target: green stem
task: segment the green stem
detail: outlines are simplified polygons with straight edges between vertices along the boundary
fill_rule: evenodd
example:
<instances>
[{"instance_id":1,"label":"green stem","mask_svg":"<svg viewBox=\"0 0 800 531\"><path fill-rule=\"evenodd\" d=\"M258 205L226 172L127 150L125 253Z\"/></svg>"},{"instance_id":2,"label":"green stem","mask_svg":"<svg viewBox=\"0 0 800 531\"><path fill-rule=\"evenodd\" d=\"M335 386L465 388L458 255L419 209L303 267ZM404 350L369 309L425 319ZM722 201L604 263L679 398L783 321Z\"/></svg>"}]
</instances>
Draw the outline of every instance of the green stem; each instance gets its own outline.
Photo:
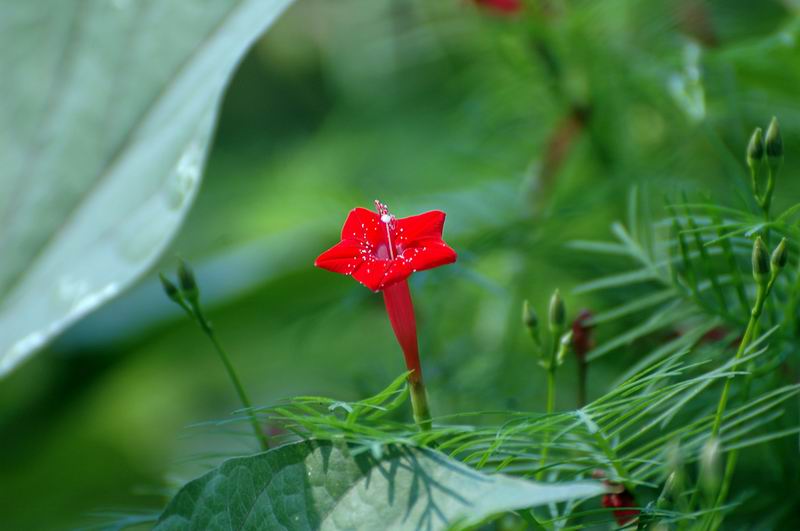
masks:
<instances>
[{"instance_id":1,"label":"green stem","mask_svg":"<svg viewBox=\"0 0 800 531\"><path fill-rule=\"evenodd\" d=\"M414 419L421 431L431 431L432 423L425 385L421 378L412 378L413 373L409 377L409 387Z\"/></svg>"},{"instance_id":2,"label":"green stem","mask_svg":"<svg viewBox=\"0 0 800 531\"><path fill-rule=\"evenodd\" d=\"M555 354L547 368L547 386L546 413L549 415L553 413L555 408L555 373L556 369L555 364ZM540 468L543 469L547 462L549 446L549 431L546 431L540 462ZM540 470L540 471L537 477L540 481L543 479L544 470Z\"/></svg>"},{"instance_id":3,"label":"green stem","mask_svg":"<svg viewBox=\"0 0 800 531\"><path fill-rule=\"evenodd\" d=\"M269 449L268 439L260 426L253 410L252 404L233 366L227 353L219 341L211 325L202 312L199 305L193 305L196 322L204 333L212 343L224 366L243 406L246 410L255 435L260 445L261 449L265 451Z\"/></svg>"},{"instance_id":4,"label":"green stem","mask_svg":"<svg viewBox=\"0 0 800 531\"><path fill-rule=\"evenodd\" d=\"M578 359L578 378L577 401L578 408L582 408L586 405L587 399L587 380L588 364L585 359Z\"/></svg>"},{"instance_id":5,"label":"green stem","mask_svg":"<svg viewBox=\"0 0 800 531\"><path fill-rule=\"evenodd\" d=\"M738 361L743 355L752 338L766 298L766 291L760 284L757 289L756 301L750 312L750 317L745 331L734 358L735 362L732 368L732 372L735 372L738 367ZM714 438L718 436L729 396L732 377L728 377L725 382L720 398L714 418L710 438ZM699 486L699 477L698 484L695 488L689 501L688 511L692 511L696 505L701 490Z\"/></svg>"},{"instance_id":6,"label":"green stem","mask_svg":"<svg viewBox=\"0 0 800 531\"><path fill-rule=\"evenodd\" d=\"M743 337L740 343L734 358L734 364L731 369L733 373L738 369L738 360L740 360L751 340L758 320L763 309L765 297L765 290L759 286L757 294L757 300L751 312L749 321ZM732 376L730 376L726 379L719 402L712 427L711 437L717 437L719 432L726 407L731 386Z\"/></svg>"},{"instance_id":7,"label":"green stem","mask_svg":"<svg viewBox=\"0 0 800 531\"><path fill-rule=\"evenodd\" d=\"M751 312L749 322L734 359L735 362L731 369L734 373L738 368L741 357L757 332L759 319L763 311L766 300L776 279L776 275L772 274L766 286L759 285L757 289L756 300ZM724 504L730 488L738 457L738 450L732 450L728 454L722 483L714 504L716 508ZM731 386L732 376L726 380L714 420L711 437L718 437ZM722 522L722 515L711 513L706 519L706 523L701 527L705 529L716 530ZM692 498L694 500L699 488L697 488ZM748 377L747 385L749 389L750 380Z\"/></svg>"}]
</instances>

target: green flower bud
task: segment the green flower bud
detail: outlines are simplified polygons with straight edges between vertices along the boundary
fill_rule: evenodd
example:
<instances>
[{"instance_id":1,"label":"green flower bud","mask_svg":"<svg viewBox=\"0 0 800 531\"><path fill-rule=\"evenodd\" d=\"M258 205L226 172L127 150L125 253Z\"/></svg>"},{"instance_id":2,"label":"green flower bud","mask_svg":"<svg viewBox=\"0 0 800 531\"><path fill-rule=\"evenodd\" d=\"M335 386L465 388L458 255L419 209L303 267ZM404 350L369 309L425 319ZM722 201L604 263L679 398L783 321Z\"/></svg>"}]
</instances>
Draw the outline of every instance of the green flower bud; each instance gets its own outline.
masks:
<instances>
[{"instance_id":1,"label":"green flower bud","mask_svg":"<svg viewBox=\"0 0 800 531\"><path fill-rule=\"evenodd\" d=\"M754 242L752 254L752 259L753 277L758 284L763 286L767 283L770 272L770 262L769 251L759 235Z\"/></svg>"},{"instance_id":2,"label":"green flower bud","mask_svg":"<svg viewBox=\"0 0 800 531\"><path fill-rule=\"evenodd\" d=\"M180 287L184 297L193 303L196 303L199 297L199 289L196 282L194 274L190 265L180 258L178 268L178 276Z\"/></svg>"},{"instance_id":3,"label":"green flower bud","mask_svg":"<svg viewBox=\"0 0 800 531\"><path fill-rule=\"evenodd\" d=\"M774 250L771 256L770 264L771 272L776 275L786 264L788 260L787 242L786 238L783 238Z\"/></svg>"},{"instance_id":4,"label":"green flower bud","mask_svg":"<svg viewBox=\"0 0 800 531\"><path fill-rule=\"evenodd\" d=\"M181 303L181 296L177 286L162 273L159 273L159 277L164 291L168 298L177 303Z\"/></svg>"},{"instance_id":5,"label":"green flower bud","mask_svg":"<svg viewBox=\"0 0 800 531\"><path fill-rule=\"evenodd\" d=\"M536 330L538 327L538 323L539 323L537 315L531 307L528 300L524 300L523 304L522 317L523 323L526 327L532 331Z\"/></svg>"},{"instance_id":6,"label":"green flower bud","mask_svg":"<svg viewBox=\"0 0 800 531\"><path fill-rule=\"evenodd\" d=\"M715 436L706 442L702 449L700 459L700 473L699 478L701 486L703 490L709 498L713 498L717 491L721 481L720 458L720 447L719 440Z\"/></svg>"},{"instance_id":7,"label":"green flower bud","mask_svg":"<svg viewBox=\"0 0 800 531\"><path fill-rule=\"evenodd\" d=\"M767 130L765 137L765 147L766 153L771 165L773 160L780 160L783 156L783 144L779 126L777 119L773 117Z\"/></svg>"},{"instance_id":8,"label":"green flower bud","mask_svg":"<svg viewBox=\"0 0 800 531\"><path fill-rule=\"evenodd\" d=\"M747 163L751 170L751 171L755 172L758 166L764 158L764 147L762 130L760 127L755 129L751 136L747 147L746 158Z\"/></svg>"},{"instance_id":9,"label":"green flower bud","mask_svg":"<svg viewBox=\"0 0 800 531\"><path fill-rule=\"evenodd\" d=\"M549 305L549 328L552 333L556 334L560 334L560 331L564 329L565 323L565 306L558 289L556 289L551 297Z\"/></svg>"}]
</instances>

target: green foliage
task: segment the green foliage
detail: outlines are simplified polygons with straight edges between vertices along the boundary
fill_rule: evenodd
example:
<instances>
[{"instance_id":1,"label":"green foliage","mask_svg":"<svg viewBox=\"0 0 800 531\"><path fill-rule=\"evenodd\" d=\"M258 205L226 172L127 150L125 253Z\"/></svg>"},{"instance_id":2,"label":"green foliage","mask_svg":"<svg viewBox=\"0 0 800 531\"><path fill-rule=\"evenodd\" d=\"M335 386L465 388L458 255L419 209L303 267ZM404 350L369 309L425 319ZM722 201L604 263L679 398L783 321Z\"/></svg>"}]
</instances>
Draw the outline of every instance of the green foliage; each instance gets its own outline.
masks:
<instances>
[{"instance_id":1,"label":"green foliage","mask_svg":"<svg viewBox=\"0 0 800 531\"><path fill-rule=\"evenodd\" d=\"M791 206L796 195L800 23L793 2L699 1L529 2L526 16L504 19L473 8L469 2L304 0L246 57L228 93L203 189L173 250L192 259L209 313L256 404L280 404L260 410L260 420L287 442L313 437L369 448L433 446L476 470L558 482L587 478L597 470L634 493L642 527L798 529L797 396L798 206ZM128 296L102 309L0 387L1 497L16 501L3 515L4 525L16 529L63 527L92 508L138 506L160 511L169 495L225 457L248 455L257 448L245 411L176 436L188 422L222 416L239 406L204 338L190 325L175 320L152 275ZM430 434L420 434L410 422L401 380L381 400L363 400L401 370L402 362L375 297L343 281L315 274L309 263L336 236L342 213L377 197L390 202L402 215L438 207L448 212L447 235L461 257L454 267L414 277L422 355L435 418ZM540 305L558 285L567 303L567 325L579 307L591 307L597 342L588 359L588 405L575 411L574 361L568 353L554 380L558 390L552 414L545 414L546 387L518 315L523 298ZM771 252L783 235L788 238L788 262L777 278L751 342L733 362L756 296L750 265L751 242L759 233ZM612 526L612 511L589 500L518 511L498 526L565 528ZM751 185L745 158L748 135L774 113L781 119L783 159L762 160ZM723 388L731 390L719 424L719 482L706 480L700 460L709 445ZM0 56L12 85L31 78L16 74L20 48L40 33L38 24L27 24ZM31 129L0 126L0 157ZM170 48L150 39L160 53L148 55L142 83L163 66L157 58ZM723 503L710 487L727 483L730 455L739 453ZM146 22L181 34L172 19L153 16ZM3 32L20 21L3 9L0 22ZM54 122L38 136L68 137ZM58 182L80 189L78 169ZM280 402L280 398L309 392L343 399L307 397ZM17 258L3 246L1 269ZM146 4L114 0L106 9ZM777 168L770 202L762 201ZM199 456L172 466L174 456ZM147 520L132 515L118 526ZM101 4L84 2L88 15Z\"/></svg>"},{"instance_id":2,"label":"green foliage","mask_svg":"<svg viewBox=\"0 0 800 531\"><path fill-rule=\"evenodd\" d=\"M401 446L374 447L372 452L351 448L346 445L311 440L283 446L255 456L229 460L213 471L187 484L176 496L159 519L155 530L213 529L272 529L313 530L378 529L439 530L474 525L502 512L595 496L603 493L605 488L597 482L578 482L555 484L539 484L500 475L481 474L435 451Z\"/></svg>"}]
</instances>

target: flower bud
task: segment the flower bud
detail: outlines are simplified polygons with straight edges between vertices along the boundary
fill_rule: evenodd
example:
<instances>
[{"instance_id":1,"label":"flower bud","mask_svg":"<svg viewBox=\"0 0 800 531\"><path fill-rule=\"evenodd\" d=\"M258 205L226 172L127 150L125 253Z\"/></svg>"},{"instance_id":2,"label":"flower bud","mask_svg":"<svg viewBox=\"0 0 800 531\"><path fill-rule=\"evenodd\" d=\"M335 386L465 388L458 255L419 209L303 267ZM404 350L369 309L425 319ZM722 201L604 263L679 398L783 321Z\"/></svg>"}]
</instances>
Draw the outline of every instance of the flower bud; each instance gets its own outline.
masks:
<instances>
[{"instance_id":1,"label":"flower bud","mask_svg":"<svg viewBox=\"0 0 800 531\"><path fill-rule=\"evenodd\" d=\"M717 491L721 481L720 458L720 447L719 440L715 437L711 437L704 445L701 452L700 461L700 471L699 480L702 488L708 497L713 497Z\"/></svg>"},{"instance_id":2,"label":"flower bud","mask_svg":"<svg viewBox=\"0 0 800 531\"><path fill-rule=\"evenodd\" d=\"M765 137L765 149L768 160L772 166L774 160L780 164L780 160L783 156L783 144L779 126L777 119L773 117L767 130Z\"/></svg>"},{"instance_id":3,"label":"flower bud","mask_svg":"<svg viewBox=\"0 0 800 531\"><path fill-rule=\"evenodd\" d=\"M769 253L763 241L759 235L754 242L752 254L752 260L753 276L756 282L762 286L767 283L770 272L770 262Z\"/></svg>"},{"instance_id":4,"label":"flower bud","mask_svg":"<svg viewBox=\"0 0 800 531\"><path fill-rule=\"evenodd\" d=\"M572 343L573 334L572 331L568 331L568 332L562 335L560 339L559 344L558 351L556 357L556 365L558 366L562 365L564 361Z\"/></svg>"},{"instance_id":5,"label":"flower bud","mask_svg":"<svg viewBox=\"0 0 800 531\"><path fill-rule=\"evenodd\" d=\"M771 256L770 266L772 274L777 274L786 264L788 260L787 242L786 238L783 238L774 250Z\"/></svg>"},{"instance_id":6,"label":"flower bud","mask_svg":"<svg viewBox=\"0 0 800 531\"><path fill-rule=\"evenodd\" d=\"M534 311L531 307L527 298L523 303L522 317L523 323L529 330L534 331L538 328L538 317Z\"/></svg>"},{"instance_id":7,"label":"flower bud","mask_svg":"<svg viewBox=\"0 0 800 531\"><path fill-rule=\"evenodd\" d=\"M746 158L747 163L752 172L756 172L757 169L764 157L764 147L762 130L760 127L755 129L751 136L747 147Z\"/></svg>"},{"instance_id":8,"label":"flower bud","mask_svg":"<svg viewBox=\"0 0 800 531\"><path fill-rule=\"evenodd\" d=\"M634 496L622 485L608 481L604 481L611 492L604 495L601 499L601 505L605 508L613 509L612 512L616 521L619 526L624 526L630 523L639 516L640 510L635 508L637 504Z\"/></svg>"},{"instance_id":9,"label":"flower bud","mask_svg":"<svg viewBox=\"0 0 800 531\"><path fill-rule=\"evenodd\" d=\"M159 273L159 277L164 291L168 298L177 303L181 303L181 296L177 286L162 273Z\"/></svg>"},{"instance_id":10,"label":"flower bud","mask_svg":"<svg viewBox=\"0 0 800 531\"><path fill-rule=\"evenodd\" d=\"M581 361L585 361L586 354L594 347L593 329L593 325L589 324L593 316L591 312L587 309L583 309L574 320L572 324L572 337L573 349L576 355Z\"/></svg>"},{"instance_id":11,"label":"flower bud","mask_svg":"<svg viewBox=\"0 0 800 531\"><path fill-rule=\"evenodd\" d=\"M196 282L194 274L190 266L184 260L180 259L177 272L180 286L183 296L191 302L196 303L199 297L199 289Z\"/></svg>"},{"instance_id":12,"label":"flower bud","mask_svg":"<svg viewBox=\"0 0 800 531\"><path fill-rule=\"evenodd\" d=\"M565 306L558 289L556 289L550 299L548 316L549 318L549 328L551 332L558 335L564 329L565 323Z\"/></svg>"}]
</instances>

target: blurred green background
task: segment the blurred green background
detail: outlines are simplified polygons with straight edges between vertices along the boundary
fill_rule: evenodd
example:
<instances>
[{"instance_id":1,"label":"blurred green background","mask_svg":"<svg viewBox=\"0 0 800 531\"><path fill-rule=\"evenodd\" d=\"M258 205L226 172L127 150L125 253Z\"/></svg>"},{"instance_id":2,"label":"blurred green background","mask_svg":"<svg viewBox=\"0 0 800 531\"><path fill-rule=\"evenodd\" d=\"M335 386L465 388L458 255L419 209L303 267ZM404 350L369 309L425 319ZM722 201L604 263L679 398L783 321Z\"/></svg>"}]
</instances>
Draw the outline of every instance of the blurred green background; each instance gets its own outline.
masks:
<instances>
[{"instance_id":1,"label":"blurred green background","mask_svg":"<svg viewBox=\"0 0 800 531\"><path fill-rule=\"evenodd\" d=\"M423 363L435 414L498 408L540 409L544 402L543 373L538 370L519 320L521 301L528 297L541 315L555 286L564 291L571 316L583 307L604 308L615 301L572 296L572 286L618 267L567 249L570 239L606 239L610 222L627 217L627 198L633 189L654 215L683 188L693 197L712 191L716 201L741 204L748 195L742 154L751 129L777 114L783 127L788 177L796 172L800 109L799 4L794 0L532 1L511 17L467 1L299 0L242 62L227 92L201 192L180 233L160 265L129 292L82 322L0 384L0 523L3 529L59 529L93 522L90 513L121 509L158 509L172 480L190 478L218 454L252 450L247 441L187 425L228 416L239 405L217 358L204 338L163 295L154 272L173 270L177 253L194 264L210 315L256 404L268 404L295 394L323 394L351 400L379 390L405 368L378 296L347 278L313 269L314 257L335 242L348 210L381 199L400 217L435 208L448 212L444 238L460 253L457 264L416 275L411 282L418 315ZM613 374L637 356L635 345L593 365L589 396L597 397ZM569 362L559 376L558 407L574 407L573 366ZM789 180L778 183L777 208L796 202L799 187ZM599 329L599 340L617 331Z\"/></svg>"}]
</instances>

